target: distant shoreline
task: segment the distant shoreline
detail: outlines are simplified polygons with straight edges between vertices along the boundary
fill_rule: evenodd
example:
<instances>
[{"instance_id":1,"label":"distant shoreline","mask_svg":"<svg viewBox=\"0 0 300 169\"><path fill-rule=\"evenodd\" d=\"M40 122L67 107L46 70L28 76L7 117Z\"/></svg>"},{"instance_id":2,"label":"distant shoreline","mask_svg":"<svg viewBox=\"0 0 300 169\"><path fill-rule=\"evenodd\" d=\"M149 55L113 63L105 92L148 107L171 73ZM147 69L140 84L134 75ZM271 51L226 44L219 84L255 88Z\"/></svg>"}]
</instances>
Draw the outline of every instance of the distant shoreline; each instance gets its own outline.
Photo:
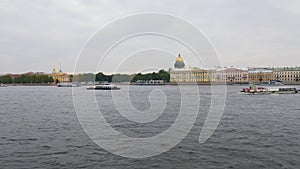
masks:
<instances>
[{"instance_id":1,"label":"distant shoreline","mask_svg":"<svg viewBox=\"0 0 300 169\"><path fill-rule=\"evenodd\" d=\"M217 83L197 83L199 84L191 83L178 83L180 84L172 83L168 83L161 85L140 85L125 83L112 83L116 85L127 86L176 86L180 85L191 86L197 85L198 86L220 86L224 85L231 86L247 86L250 84L235 84ZM49 87L57 87L56 84L5 84L7 88L8 87L20 87L24 86L31 87L36 87L40 86ZM277 85L272 85L260 84L256 84L259 86L279 86ZM285 86L289 85L293 85L297 86L300 85L299 83L295 84L289 83L291 84L284 84ZM80 86L87 86L92 85L94 84L84 84Z\"/></svg>"},{"instance_id":2,"label":"distant shoreline","mask_svg":"<svg viewBox=\"0 0 300 169\"><path fill-rule=\"evenodd\" d=\"M56 84L5 84L3 85L12 86L52 86L56 87Z\"/></svg>"}]
</instances>

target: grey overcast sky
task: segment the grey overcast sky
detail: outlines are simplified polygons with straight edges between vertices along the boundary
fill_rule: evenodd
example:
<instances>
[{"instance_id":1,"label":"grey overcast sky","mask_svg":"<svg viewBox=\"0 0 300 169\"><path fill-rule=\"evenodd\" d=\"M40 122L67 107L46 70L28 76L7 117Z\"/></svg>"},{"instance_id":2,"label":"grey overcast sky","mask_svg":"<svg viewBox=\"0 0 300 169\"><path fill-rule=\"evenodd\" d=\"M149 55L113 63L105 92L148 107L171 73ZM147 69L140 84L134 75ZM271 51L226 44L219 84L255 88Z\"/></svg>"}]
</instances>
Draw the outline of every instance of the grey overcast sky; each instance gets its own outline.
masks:
<instances>
[{"instance_id":1,"label":"grey overcast sky","mask_svg":"<svg viewBox=\"0 0 300 169\"><path fill-rule=\"evenodd\" d=\"M179 0L153 0L149 1L141 0L50 0L0 0L0 6L0 73L21 73L31 71L40 71L49 73L54 65L66 72L73 72L75 61L80 50L89 38L98 30L112 21L125 16L145 12L161 12L177 16L190 22L202 31L214 45L222 59L224 66L239 66L243 67L252 66L300 66L300 0L294 0ZM150 67L149 63L156 67L167 69L174 64L174 59L170 53L175 54L179 52L174 46L174 50L169 53L162 59L154 59L158 62L145 62L145 66ZM131 68L137 65L137 70L141 70L144 64L143 60L136 59L138 63L132 64ZM86 65L86 71L95 71L95 68L88 69L90 65ZM190 57L183 52L184 59ZM140 55L147 55L147 50ZM125 65L121 72L126 72ZM150 54L160 54L156 51ZM127 72L136 71L132 69ZM112 70L103 70L107 72Z\"/></svg>"}]
</instances>

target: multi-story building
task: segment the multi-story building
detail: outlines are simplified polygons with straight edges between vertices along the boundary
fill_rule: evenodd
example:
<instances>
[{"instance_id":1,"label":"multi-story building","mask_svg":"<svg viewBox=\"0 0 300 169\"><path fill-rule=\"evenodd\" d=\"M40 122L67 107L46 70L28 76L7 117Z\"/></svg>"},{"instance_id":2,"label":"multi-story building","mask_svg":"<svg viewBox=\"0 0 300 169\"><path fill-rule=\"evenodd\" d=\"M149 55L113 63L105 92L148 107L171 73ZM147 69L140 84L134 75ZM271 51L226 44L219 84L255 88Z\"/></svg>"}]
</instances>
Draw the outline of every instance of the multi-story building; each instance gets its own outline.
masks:
<instances>
[{"instance_id":1,"label":"multi-story building","mask_svg":"<svg viewBox=\"0 0 300 169\"><path fill-rule=\"evenodd\" d=\"M218 68L204 69L195 67L191 68L185 68L185 66L183 58L179 55L178 56L174 65L175 69L170 69L170 82L173 83L196 83L203 84L214 83L221 84L230 83L228 84L238 83L242 84L243 83L248 83L248 70L246 69L237 68L233 67L227 68L221 68L223 69Z\"/></svg>"},{"instance_id":2,"label":"multi-story building","mask_svg":"<svg viewBox=\"0 0 300 169\"><path fill-rule=\"evenodd\" d=\"M248 70L246 69L231 67L230 68L226 68L220 69L217 71L217 75L216 82L221 83L226 83L230 84L237 83L242 84L247 83L249 82L248 75Z\"/></svg>"},{"instance_id":3,"label":"multi-story building","mask_svg":"<svg viewBox=\"0 0 300 169\"><path fill-rule=\"evenodd\" d=\"M278 81L283 81L284 84L300 84L300 67L290 68L278 68L274 69L270 68L239 68L235 67L223 68L203 69L194 67L192 68L185 68L185 64L183 59L179 54L174 65L175 69L170 69L170 83L195 83L204 84L208 83L225 84L244 84L248 83L261 84L265 84Z\"/></svg>"},{"instance_id":4,"label":"multi-story building","mask_svg":"<svg viewBox=\"0 0 300 169\"><path fill-rule=\"evenodd\" d=\"M193 68L189 69L171 69L170 72L170 82L183 83L193 83L191 82L198 83L208 83L210 82L210 78L207 70L202 69L198 68Z\"/></svg>"},{"instance_id":5,"label":"multi-story building","mask_svg":"<svg viewBox=\"0 0 300 169\"><path fill-rule=\"evenodd\" d=\"M206 70L208 74L208 77L209 81L213 83L217 82L217 68L210 68L206 69Z\"/></svg>"},{"instance_id":6,"label":"multi-story building","mask_svg":"<svg viewBox=\"0 0 300 169\"><path fill-rule=\"evenodd\" d=\"M210 77L208 71L204 69L196 68L185 68L185 64L183 59L179 54L174 65L175 68L174 69L170 69L170 82L173 83L209 83L210 81Z\"/></svg>"},{"instance_id":7,"label":"multi-story building","mask_svg":"<svg viewBox=\"0 0 300 169\"><path fill-rule=\"evenodd\" d=\"M273 70L268 68L250 68L248 74L249 79L249 83L268 83L272 80L274 80L273 77Z\"/></svg>"},{"instance_id":8,"label":"multi-story building","mask_svg":"<svg viewBox=\"0 0 300 169\"><path fill-rule=\"evenodd\" d=\"M273 72L273 76L274 80L282 81L285 84L300 84L300 67L296 67L294 68L275 68Z\"/></svg>"}]
</instances>

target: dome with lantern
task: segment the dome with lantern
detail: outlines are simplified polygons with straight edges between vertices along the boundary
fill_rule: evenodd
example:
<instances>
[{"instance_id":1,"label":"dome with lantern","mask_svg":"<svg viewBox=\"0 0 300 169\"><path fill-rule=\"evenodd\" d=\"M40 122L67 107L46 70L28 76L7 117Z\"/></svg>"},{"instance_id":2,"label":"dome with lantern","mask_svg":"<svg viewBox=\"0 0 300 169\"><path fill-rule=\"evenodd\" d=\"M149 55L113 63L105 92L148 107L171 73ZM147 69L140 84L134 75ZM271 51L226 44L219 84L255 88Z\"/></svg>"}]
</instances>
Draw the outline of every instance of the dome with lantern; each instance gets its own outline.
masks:
<instances>
[{"instance_id":1,"label":"dome with lantern","mask_svg":"<svg viewBox=\"0 0 300 169\"><path fill-rule=\"evenodd\" d=\"M183 59L180 54L179 54L174 65L175 68L177 69L181 69L185 68L184 60Z\"/></svg>"}]
</instances>

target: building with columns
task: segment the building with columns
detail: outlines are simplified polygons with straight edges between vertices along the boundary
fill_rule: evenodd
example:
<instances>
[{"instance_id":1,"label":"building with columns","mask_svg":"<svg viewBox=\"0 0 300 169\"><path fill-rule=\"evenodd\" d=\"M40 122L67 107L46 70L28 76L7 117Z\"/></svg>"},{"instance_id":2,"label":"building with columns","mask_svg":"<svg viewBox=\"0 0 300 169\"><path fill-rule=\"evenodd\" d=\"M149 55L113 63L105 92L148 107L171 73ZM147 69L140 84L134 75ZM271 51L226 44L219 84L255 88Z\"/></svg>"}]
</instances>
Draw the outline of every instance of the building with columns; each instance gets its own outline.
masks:
<instances>
[{"instance_id":1,"label":"building with columns","mask_svg":"<svg viewBox=\"0 0 300 169\"><path fill-rule=\"evenodd\" d=\"M250 68L248 73L249 79L249 83L259 84L264 83L268 83L273 80L274 80L273 77L273 70L269 68Z\"/></svg>"},{"instance_id":2,"label":"building with columns","mask_svg":"<svg viewBox=\"0 0 300 169\"><path fill-rule=\"evenodd\" d=\"M218 69L217 72L216 82L219 83L236 84L236 83L241 84L245 84L249 82L248 74L248 70L247 69L232 67L228 67L230 68L226 68Z\"/></svg>"},{"instance_id":3,"label":"building with columns","mask_svg":"<svg viewBox=\"0 0 300 169\"><path fill-rule=\"evenodd\" d=\"M194 67L190 68L185 67L184 59L179 54L176 60L174 65L174 69L170 69L170 83L187 83L210 84L208 83L217 84L246 84L250 83L257 84L273 84L274 82L281 81L285 84L300 84L300 67L296 67L290 68L287 67L283 68L245 68L231 67L215 68L207 69Z\"/></svg>"},{"instance_id":4,"label":"building with columns","mask_svg":"<svg viewBox=\"0 0 300 169\"><path fill-rule=\"evenodd\" d=\"M274 68L273 73L273 78L274 80L281 81L285 84L300 84L300 67L289 68L287 67L285 68Z\"/></svg>"},{"instance_id":5,"label":"building with columns","mask_svg":"<svg viewBox=\"0 0 300 169\"><path fill-rule=\"evenodd\" d=\"M199 68L185 68L185 64L183 59L179 53L174 65L174 69L170 69L170 82L173 83L209 83L210 81L210 77L207 70Z\"/></svg>"},{"instance_id":6,"label":"building with columns","mask_svg":"<svg viewBox=\"0 0 300 169\"><path fill-rule=\"evenodd\" d=\"M56 83L71 82L72 80L72 75L70 74L68 74L64 72L61 70L60 69L57 73L55 66L52 71L51 76L53 79L55 84Z\"/></svg>"}]
</instances>

